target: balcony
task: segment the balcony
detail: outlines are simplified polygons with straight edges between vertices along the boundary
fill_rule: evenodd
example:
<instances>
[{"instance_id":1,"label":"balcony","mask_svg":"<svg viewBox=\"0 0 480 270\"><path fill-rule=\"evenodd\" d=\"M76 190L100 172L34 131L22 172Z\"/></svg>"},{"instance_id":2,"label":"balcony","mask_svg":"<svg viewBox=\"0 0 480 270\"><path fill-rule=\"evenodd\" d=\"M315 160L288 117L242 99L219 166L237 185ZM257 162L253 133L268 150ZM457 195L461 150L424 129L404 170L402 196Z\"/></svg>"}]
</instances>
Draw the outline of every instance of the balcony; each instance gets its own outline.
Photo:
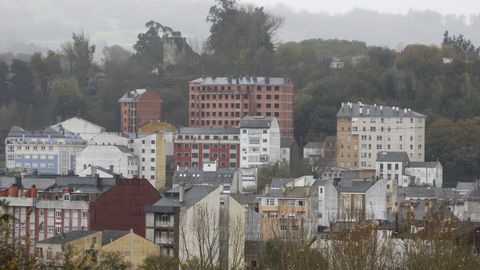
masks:
<instances>
[{"instance_id":1,"label":"balcony","mask_svg":"<svg viewBox=\"0 0 480 270\"><path fill-rule=\"evenodd\" d=\"M165 237L155 237L154 242L157 244L164 244L173 245L173 238Z\"/></svg>"},{"instance_id":2,"label":"balcony","mask_svg":"<svg viewBox=\"0 0 480 270\"><path fill-rule=\"evenodd\" d=\"M159 227L170 228L174 227L174 223L172 219L172 221L165 221L159 220L155 220L155 227Z\"/></svg>"}]
</instances>

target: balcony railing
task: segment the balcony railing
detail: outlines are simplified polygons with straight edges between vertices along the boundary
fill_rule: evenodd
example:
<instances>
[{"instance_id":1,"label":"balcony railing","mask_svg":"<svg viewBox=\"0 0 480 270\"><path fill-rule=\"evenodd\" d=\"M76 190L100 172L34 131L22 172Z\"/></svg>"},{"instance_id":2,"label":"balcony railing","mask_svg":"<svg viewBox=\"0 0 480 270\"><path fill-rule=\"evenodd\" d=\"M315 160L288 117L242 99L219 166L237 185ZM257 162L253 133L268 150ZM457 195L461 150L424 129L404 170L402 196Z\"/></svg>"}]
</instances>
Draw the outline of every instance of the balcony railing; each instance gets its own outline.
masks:
<instances>
[{"instance_id":1,"label":"balcony railing","mask_svg":"<svg viewBox=\"0 0 480 270\"><path fill-rule=\"evenodd\" d=\"M156 220L155 223L155 227L172 227L174 226L174 222L172 221L166 221Z\"/></svg>"}]
</instances>

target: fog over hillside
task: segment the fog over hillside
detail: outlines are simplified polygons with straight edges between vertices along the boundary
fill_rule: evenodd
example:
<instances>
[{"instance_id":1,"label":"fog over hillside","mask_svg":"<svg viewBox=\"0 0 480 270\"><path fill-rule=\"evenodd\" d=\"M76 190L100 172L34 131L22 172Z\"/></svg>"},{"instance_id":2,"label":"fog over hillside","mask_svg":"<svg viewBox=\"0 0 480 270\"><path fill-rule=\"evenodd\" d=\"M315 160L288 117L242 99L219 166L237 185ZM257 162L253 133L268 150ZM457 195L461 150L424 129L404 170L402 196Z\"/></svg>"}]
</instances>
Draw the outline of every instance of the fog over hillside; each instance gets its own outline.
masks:
<instances>
[{"instance_id":1,"label":"fog over hillside","mask_svg":"<svg viewBox=\"0 0 480 270\"><path fill-rule=\"evenodd\" d=\"M196 50L200 50L209 33L209 25L205 19L210 6L215 2L211 0L152 0L130 1L123 0L107 1L96 1L92 0L76 1L45 0L29 1L0 0L0 52L29 53L36 51L45 51L49 48L56 49L75 32L84 31L98 45L97 58L102 56L98 54L103 46L116 44L129 48L135 43L137 34L144 31L145 21L154 20L180 31L187 37ZM385 13L352 7L351 11L341 13L311 12L299 9L293 9L283 4L274 3L265 7L272 14L283 17L285 21L276 38L278 42L297 41L311 38L358 40L364 41L371 45L387 46L394 49L400 49L408 43L440 44L445 29L454 34L462 33L480 46L480 15L445 15L435 11L421 10L412 10L405 13Z\"/></svg>"}]
</instances>

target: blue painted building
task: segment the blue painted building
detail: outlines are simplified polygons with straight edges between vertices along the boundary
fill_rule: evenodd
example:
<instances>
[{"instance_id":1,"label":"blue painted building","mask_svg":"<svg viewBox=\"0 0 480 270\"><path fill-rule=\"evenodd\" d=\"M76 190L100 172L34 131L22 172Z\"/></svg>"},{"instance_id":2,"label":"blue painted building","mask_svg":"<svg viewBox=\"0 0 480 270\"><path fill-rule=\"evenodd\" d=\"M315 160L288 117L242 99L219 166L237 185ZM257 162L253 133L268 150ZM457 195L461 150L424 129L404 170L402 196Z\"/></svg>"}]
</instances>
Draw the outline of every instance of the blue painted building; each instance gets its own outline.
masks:
<instances>
[{"instance_id":1,"label":"blue painted building","mask_svg":"<svg viewBox=\"0 0 480 270\"><path fill-rule=\"evenodd\" d=\"M65 175L70 171L74 171L76 166L75 157L80 152L86 147L86 142L77 134L72 133L62 128L55 128L49 127L43 130L37 131L30 131L14 125L10 130L5 140L6 152L6 169L19 170L28 174L36 172L43 174L58 174Z\"/></svg>"}]
</instances>

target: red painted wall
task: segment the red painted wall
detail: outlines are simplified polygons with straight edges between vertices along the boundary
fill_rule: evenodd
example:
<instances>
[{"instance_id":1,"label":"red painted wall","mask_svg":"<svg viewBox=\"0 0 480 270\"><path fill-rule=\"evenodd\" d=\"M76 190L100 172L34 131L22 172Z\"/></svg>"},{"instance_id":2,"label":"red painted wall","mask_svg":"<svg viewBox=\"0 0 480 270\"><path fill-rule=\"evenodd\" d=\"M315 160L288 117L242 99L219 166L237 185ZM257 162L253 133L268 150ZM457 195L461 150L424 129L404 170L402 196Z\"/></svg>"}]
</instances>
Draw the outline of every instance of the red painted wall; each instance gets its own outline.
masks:
<instances>
[{"instance_id":1,"label":"red painted wall","mask_svg":"<svg viewBox=\"0 0 480 270\"><path fill-rule=\"evenodd\" d=\"M145 235L145 220L144 207L147 205L152 205L160 199L160 193L145 179L118 179L116 185L101 195L95 202L91 203L89 211L89 229L94 230L128 230L132 228L135 233L144 237Z\"/></svg>"}]
</instances>

